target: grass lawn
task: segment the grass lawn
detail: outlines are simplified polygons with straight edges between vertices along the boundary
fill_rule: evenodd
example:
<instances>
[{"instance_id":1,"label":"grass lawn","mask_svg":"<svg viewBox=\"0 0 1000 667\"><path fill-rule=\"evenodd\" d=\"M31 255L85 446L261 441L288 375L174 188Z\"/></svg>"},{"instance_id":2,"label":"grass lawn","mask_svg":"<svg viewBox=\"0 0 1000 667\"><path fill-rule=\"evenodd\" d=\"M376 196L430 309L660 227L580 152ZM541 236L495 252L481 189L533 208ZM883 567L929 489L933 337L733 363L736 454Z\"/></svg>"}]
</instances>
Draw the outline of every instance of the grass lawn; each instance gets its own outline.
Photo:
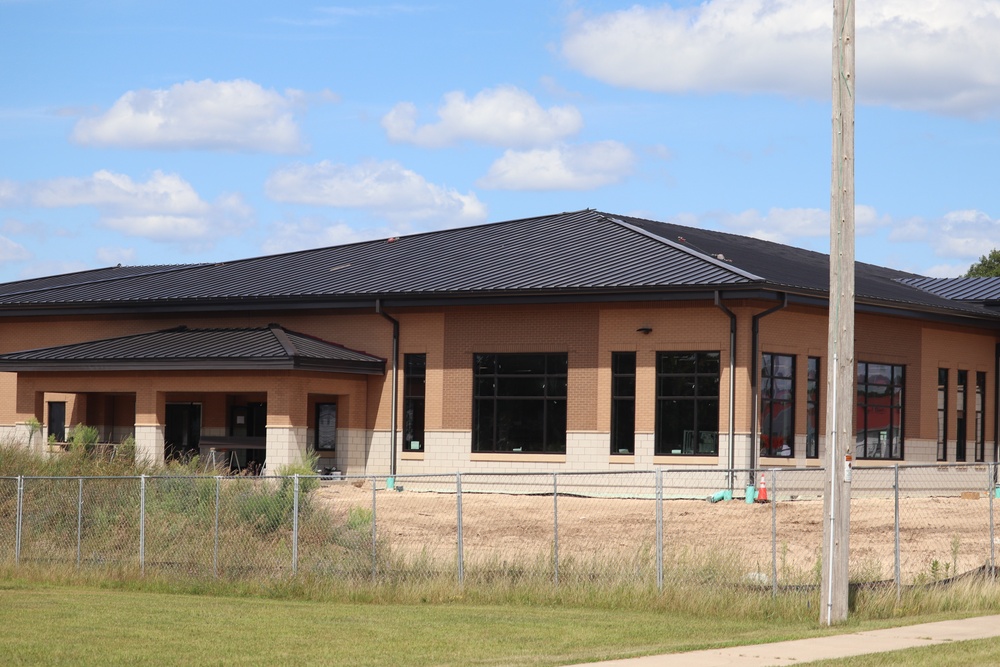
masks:
<instances>
[{"instance_id":1,"label":"grass lawn","mask_svg":"<svg viewBox=\"0 0 1000 667\"><path fill-rule=\"evenodd\" d=\"M973 640L871 655L834 660L828 660L805 663L799 663L799 667L934 667L942 665L950 667L980 667L1000 664L1000 637L991 639Z\"/></svg>"},{"instance_id":2,"label":"grass lawn","mask_svg":"<svg viewBox=\"0 0 1000 667\"><path fill-rule=\"evenodd\" d=\"M872 621L856 620L834 629L820 629L815 619L772 615L766 608L757 613L682 613L644 607L617 609L559 604L365 603L123 590L68 584L57 585L19 579L0 579L0 663L7 665L111 665L119 664L212 665L330 664L381 667L388 665L561 665L632 656L777 641L958 617L963 614L919 614L903 619ZM1000 641L962 643L876 657L819 663L823 665L967 665L1000 664Z\"/></svg>"},{"instance_id":3,"label":"grass lawn","mask_svg":"<svg viewBox=\"0 0 1000 667\"><path fill-rule=\"evenodd\" d=\"M767 620L763 618L701 618L654 610L614 610L560 606L439 604L372 604L179 594L50 585L12 580L0 581L0 658L4 665L104 665L111 664L216 665L331 664L382 667L386 665L557 665L637 655L789 639L825 633L812 621Z\"/></svg>"}]
</instances>

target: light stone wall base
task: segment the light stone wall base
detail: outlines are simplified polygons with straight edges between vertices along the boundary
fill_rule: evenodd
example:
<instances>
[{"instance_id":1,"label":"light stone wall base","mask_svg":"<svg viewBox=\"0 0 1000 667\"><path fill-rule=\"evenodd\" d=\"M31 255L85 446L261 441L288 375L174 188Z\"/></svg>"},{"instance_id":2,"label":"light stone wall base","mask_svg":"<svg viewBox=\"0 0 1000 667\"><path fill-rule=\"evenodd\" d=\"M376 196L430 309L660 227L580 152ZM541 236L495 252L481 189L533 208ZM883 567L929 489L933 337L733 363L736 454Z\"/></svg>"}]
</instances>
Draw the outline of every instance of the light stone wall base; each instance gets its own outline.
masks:
<instances>
[{"instance_id":1,"label":"light stone wall base","mask_svg":"<svg viewBox=\"0 0 1000 667\"><path fill-rule=\"evenodd\" d=\"M160 425L137 425L135 427L136 459L157 465L164 463L165 451L164 426Z\"/></svg>"}]
</instances>

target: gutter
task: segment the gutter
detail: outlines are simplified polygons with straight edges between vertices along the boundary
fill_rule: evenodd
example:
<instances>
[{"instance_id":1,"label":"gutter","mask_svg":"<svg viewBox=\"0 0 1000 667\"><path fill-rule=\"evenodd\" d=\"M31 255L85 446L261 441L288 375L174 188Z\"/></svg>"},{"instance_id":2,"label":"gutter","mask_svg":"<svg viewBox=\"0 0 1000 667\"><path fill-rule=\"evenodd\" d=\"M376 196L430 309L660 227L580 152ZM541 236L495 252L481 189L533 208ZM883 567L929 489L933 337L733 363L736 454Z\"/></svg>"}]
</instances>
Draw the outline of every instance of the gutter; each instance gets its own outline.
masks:
<instances>
[{"instance_id":1,"label":"gutter","mask_svg":"<svg viewBox=\"0 0 1000 667\"><path fill-rule=\"evenodd\" d=\"M728 450L727 465L728 487L730 491L734 490L735 478L735 422L735 379L736 351L737 317L729 308L722 303L720 292L716 290L714 304L730 318L729 358L729 390L728 413Z\"/></svg>"},{"instance_id":2,"label":"gutter","mask_svg":"<svg viewBox=\"0 0 1000 667\"><path fill-rule=\"evenodd\" d=\"M760 403L759 370L759 321L772 313L785 309L788 305L788 294L782 294L782 303L753 316L752 321L751 364L751 434L750 461L751 477L756 469L759 456L758 430Z\"/></svg>"},{"instance_id":3,"label":"gutter","mask_svg":"<svg viewBox=\"0 0 1000 667\"><path fill-rule=\"evenodd\" d=\"M393 324L392 376L391 419L390 421L391 438L390 474L395 476L397 468L397 423L398 401L398 373L399 343L399 321L383 311L381 299L376 299L375 306L375 312Z\"/></svg>"}]
</instances>

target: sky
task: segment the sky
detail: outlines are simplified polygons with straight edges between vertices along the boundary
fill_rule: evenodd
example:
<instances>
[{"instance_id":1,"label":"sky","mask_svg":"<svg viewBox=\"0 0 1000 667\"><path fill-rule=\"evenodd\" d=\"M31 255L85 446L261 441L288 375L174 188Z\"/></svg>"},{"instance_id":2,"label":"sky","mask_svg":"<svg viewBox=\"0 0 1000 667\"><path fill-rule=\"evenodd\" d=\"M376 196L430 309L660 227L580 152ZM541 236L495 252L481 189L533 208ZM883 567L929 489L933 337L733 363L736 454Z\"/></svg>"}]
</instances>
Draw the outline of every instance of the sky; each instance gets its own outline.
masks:
<instances>
[{"instance_id":1,"label":"sky","mask_svg":"<svg viewBox=\"0 0 1000 667\"><path fill-rule=\"evenodd\" d=\"M589 208L741 234L829 252L832 6L831 0L628 0L423 0L407 2L211 0L0 0L0 282L108 266L215 262ZM1000 243L1000 0L859 0L856 12L856 250L858 260L936 277L957 276Z\"/></svg>"}]
</instances>

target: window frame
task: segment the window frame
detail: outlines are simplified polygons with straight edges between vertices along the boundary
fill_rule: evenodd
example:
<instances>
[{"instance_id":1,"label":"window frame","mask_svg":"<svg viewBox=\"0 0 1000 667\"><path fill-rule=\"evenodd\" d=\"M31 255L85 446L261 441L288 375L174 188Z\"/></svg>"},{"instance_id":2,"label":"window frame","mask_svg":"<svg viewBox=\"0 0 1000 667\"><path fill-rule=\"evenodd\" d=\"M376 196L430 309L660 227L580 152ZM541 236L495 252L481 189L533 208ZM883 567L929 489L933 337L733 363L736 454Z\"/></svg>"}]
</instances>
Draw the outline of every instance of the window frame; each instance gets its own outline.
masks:
<instances>
[{"instance_id":1,"label":"window frame","mask_svg":"<svg viewBox=\"0 0 1000 667\"><path fill-rule=\"evenodd\" d=\"M938 422L937 435L937 461L947 461L947 439L948 431L947 427L948 401L949 369L939 368L938 373L937 398L937 418Z\"/></svg>"},{"instance_id":2,"label":"window frame","mask_svg":"<svg viewBox=\"0 0 1000 667\"><path fill-rule=\"evenodd\" d=\"M760 406L758 428L759 434L759 453L760 457L795 458L795 395L796 355L764 352L761 359L759 402ZM773 446L765 446L765 439L771 443L776 436L774 414L788 415L787 432L780 437L788 438L777 449ZM775 381L789 384L787 398L775 398ZM775 376L775 367L782 362L788 362L790 366L790 376ZM772 417L768 422L770 428L764 429L765 417L769 413ZM787 453L779 452L787 446ZM778 408L777 414L774 409Z\"/></svg>"},{"instance_id":3,"label":"window frame","mask_svg":"<svg viewBox=\"0 0 1000 667\"><path fill-rule=\"evenodd\" d=\"M721 352L713 350L694 350L690 351L657 351L656 356L656 404L654 450L655 456L719 456L719 413L721 393ZM683 429L684 435L680 443L666 443L666 412L671 404L679 409L677 415L672 415L675 425L683 424L687 416L692 429ZM668 372L664 370L668 356L678 359L694 355L693 372ZM690 393L666 393L662 390L671 381L686 381L694 390ZM714 384L714 393L701 393L706 381ZM715 408L710 415L704 412L701 406L715 402ZM703 362L714 362L714 370L701 371ZM707 435L711 448L707 451L698 451L704 446ZM687 435L691 433L691 451L687 451ZM709 418L704 429L700 418L703 414ZM689 405L681 409L681 403Z\"/></svg>"},{"instance_id":4,"label":"window frame","mask_svg":"<svg viewBox=\"0 0 1000 667\"><path fill-rule=\"evenodd\" d=\"M818 445L819 439L820 411L820 385L821 363L820 357L810 356L807 360L806 416L806 459L819 459Z\"/></svg>"},{"instance_id":5,"label":"window frame","mask_svg":"<svg viewBox=\"0 0 1000 667\"><path fill-rule=\"evenodd\" d=\"M611 356L611 408L610 431L610 454L614 456L626 456L635 454L636 351L612 351Z\"/></svg>"},{"instance_id":6,"label":"window frame","mask_svg":"<svg viewBox=\"0 0 1000 667\"><path fill-rule=\"evenodd\" d=\"M425 451L426 387L426 353L406 353L404 357L403 400L403 426L402 451L406 452L421 453Z\"/></svg>"},{"instance_id":7,"label":"window frame","mask_svg":"<svg viewBox=\"0 0 1000 667\"><path fill-rule=\"evenodd\" d=\"M985 462L985 415L986 383L986 373L983 371L976 371L976 383L974 403L974 424L975 428L974 441L975 454L974 455L975 462Z\"/></svg>"},{"instance_id":8,"label":"window frame","mask_svg":"<svg viewBox=\"0 0 1000 667\"><path fill-rule=\"evenodd\" d=\"M858 361L856 371L856 380L855 407L857 418L855 424L855 458L861 460L905 460L905 435L904 431L905 415L905 365L887 363ZM874 431L869 426L869 417L880 410L888 410L889 414L888 428L880 433L879 438L871 445L869 434ZM890 403L886 406L881 406L868 400L878 387L886 387ZM871 373L873 367L889 368L889 377L886 383L873 381L878 377ZM881 451L884 445L890 455L871 455L871 451L876 450ZM884 443L879 439L882 432L887 436ZM898 447L898 455L893 456L893 450ZM898 424L892 417L898 413ZM893 398L898 393L898 404Z\"/></svg>"},{"instance_id":9,"label":"window frame","mask_svg":"<svg viewBox=\"0 0 1000 667\"><path fill-rule=\"evenodd\" d=\"M967 455L968 423L967 417L968 413L968 370L958 370L957 374L956 391L956 433L955 462L967 462Z\"/></svg>"},{"instance_id":10,"label":"window frame","mask_svg":"<svg viewBox=\"0 0 1000 667\"><path fill-rule=\"evenodd\" d=\"M568 384L569 356L567 352L555 352L533 353L473 353L472 425L471 452L479 454L565 454L568 428ZM526 418L523 407L534 402L541 402L540 448L534 447L538 440L509 441L509 447L500 447L503 440L518 429L524 432L531 429L524 426ZM502 372L503 361L515 368L519 357L523 363L534 357L535 362L542 361L544 372L538 373L528 371ZM530 384L541 379L541 395L506 393L507 388ZM489 442L483 442L483 431L489 427ZM492 367L492 371L481 371L487 365ZM489 423L483 424L484 415L489 417ZM490 393L482 391L490 385Z\"/></svg>"}]
</instances>

